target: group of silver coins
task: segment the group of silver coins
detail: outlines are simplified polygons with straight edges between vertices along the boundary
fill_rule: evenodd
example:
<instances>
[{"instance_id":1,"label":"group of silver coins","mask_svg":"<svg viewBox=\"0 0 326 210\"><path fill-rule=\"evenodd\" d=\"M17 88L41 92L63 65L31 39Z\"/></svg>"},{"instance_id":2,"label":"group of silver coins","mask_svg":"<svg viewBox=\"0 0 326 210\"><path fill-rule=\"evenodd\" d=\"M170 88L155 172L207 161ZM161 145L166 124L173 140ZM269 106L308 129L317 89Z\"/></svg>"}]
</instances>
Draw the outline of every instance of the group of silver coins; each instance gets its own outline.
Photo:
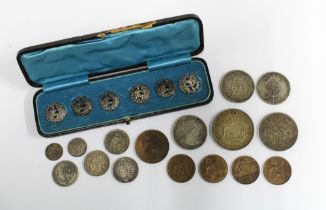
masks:
<instances>
[{"instance_id":1,"label":"group of silver coins","mask_svg":"<svg viewBox=\"0 0 326 210\"><path fill-rule=\"evenodd\" d=\"M200 88L200 81L195 73L191 73L183 75L179 78L179 88L183 94L193 94L197 92ZM139 83L129 89L129 93L130 99L133 103L138 104L146 104L150 100L151 94L150 87ZM89 115L92 111L94 106L92 100L85 96L78 96L71 101L71 107L73 111L76 116L85 116ZM63 121L67 113L67 109L63 104L59 102L54 103L50 104L46 107L45 114L46 119L50 122L57 123ZM98 98L98 103L103 110L108 111L113 111L119 108L120 98L118 94L112 91L108 90L100 95ZM156 82L155 88L156 94L160 97L165 98L174 96L176 92L176 86L172 80L168 79L162 79Z\"/></svg>"}]
</instances>

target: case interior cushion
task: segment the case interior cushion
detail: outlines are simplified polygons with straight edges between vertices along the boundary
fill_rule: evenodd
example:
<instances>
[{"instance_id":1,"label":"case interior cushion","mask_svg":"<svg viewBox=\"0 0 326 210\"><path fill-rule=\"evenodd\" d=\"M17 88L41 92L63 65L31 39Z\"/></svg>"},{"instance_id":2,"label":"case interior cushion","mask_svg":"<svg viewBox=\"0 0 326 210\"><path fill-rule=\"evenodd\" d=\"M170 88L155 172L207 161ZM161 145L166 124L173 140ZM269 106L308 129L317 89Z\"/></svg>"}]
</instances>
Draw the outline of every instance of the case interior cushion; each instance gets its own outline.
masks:
<instances>
[{"instance_id":1,"label":"case interior cushion","mask_svg":"<svg viewBox=\"0 0 326 210\"><path fill-rule=\"evenodd\" d=\"M107 34L104 39L99 38L51 48L39 51L26 53L20 57L22 63L30 80L38 84L42 84L78 76L85 76L91 73L109 72L111 70L123 68L158 59L169 56L173 57L184 54L189 54L200 48L200 27L198 21L193 19L186 20L154 27L147 29L138 29L112 34Z\"/></svg>"},{"instance_id":2,"label":"case interior cushion","mask_svg":"<svg viewBox=\"0 0 326 210\"><path fill-rule=\"evenodd\" d=\"M198 104L201 102L205 102L211 97L212 93L209 79L208 70L200 60L193 60L188 63L163 69L149 70L96 81L91 83L73 87L46 92L41 91L35 98L35 108L37 113L39 128L44 134L51 134L59 132L64 132L81 128L97 126L97 125L114 123L129 115L132 118L165 111L172 110L186 106ZM188 95L182 92L179 88L179 80L182 75L190 73L196 74L200 82L200 88L197 93ZM81 117L74 114L71 107L71 101L77 96L87 96L93 103L93 110L89 115ZM63 121L56 123L50 122L46 120L45 113L46 108L50 103L58 102L64 105L67 111L67 115ZM135 85L140 83L146 85L150 90L150 99L147 103L142 105L133 103L130 99L129 90ZM106 111L101 108L99 104L99 96L104 92L109 90L115 92L120 98L120 103L118 108L113 111ZM173 81L176 87L176 92L174 96L166 98L159 97L156 93L155 88L156 82L162 79L169 79Z\"/></svg>"}]
</instances>

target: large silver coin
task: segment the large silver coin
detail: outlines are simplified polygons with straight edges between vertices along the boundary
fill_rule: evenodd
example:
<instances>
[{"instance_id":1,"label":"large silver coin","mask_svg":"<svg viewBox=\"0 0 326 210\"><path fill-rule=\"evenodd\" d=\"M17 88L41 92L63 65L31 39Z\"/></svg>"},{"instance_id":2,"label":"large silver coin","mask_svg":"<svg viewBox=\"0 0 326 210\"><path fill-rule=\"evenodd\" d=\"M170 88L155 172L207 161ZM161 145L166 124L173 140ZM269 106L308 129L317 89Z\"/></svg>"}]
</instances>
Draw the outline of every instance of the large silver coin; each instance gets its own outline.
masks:
<instances>
[{"instance_id":1,"label":"large silver coin","mask_svg":"<svg viewBox=\"0 0 326 210\"><path fill-rule=\"evenodd\" d=\"M55 183L61 186L69 186L75 182L77 180L78 176L78 169L76 165L73 162L65 160L60 162L55 165L52 172L52 176Z\"/></svg>"},{"instance_id":2,"label":"large silver coin","mask_svg":"<svg viewBox=\"0 0 326 210\"><path fill-rule=\"evenodd\" d=\"M131 158L127 157L124 157L117 159L113 167L113 172L116 179L121 182L125 183L133 181L137 176L138 174L138 166L136 161Z\"/></svg>"},{"instance_id":3,"label":"large silver coin","mask_svg":"<svg viewBox=\"0 0 326 210\"><path fill-rule=\"evenodd\" d=\"M106 153L103 152L98 150L96 150L87 154L87 155L84 161L84 167L87 173L93 176L99 176L104 174L109 168L110 163L109 158Z\"/></svg>"},{"instance_id":4,"label":"large silver coin","mask_svg":"<svg viewBox=\"0 0 326 210\"><path fill-rule=\"evenodd\" d=\"M120 154L124 152L128 149L130 140L128 134L122 130L118 129L117 129L108 133L107 135L104 143L106 148L110 153L115 154Z\"/></svg>"}]
</instances>

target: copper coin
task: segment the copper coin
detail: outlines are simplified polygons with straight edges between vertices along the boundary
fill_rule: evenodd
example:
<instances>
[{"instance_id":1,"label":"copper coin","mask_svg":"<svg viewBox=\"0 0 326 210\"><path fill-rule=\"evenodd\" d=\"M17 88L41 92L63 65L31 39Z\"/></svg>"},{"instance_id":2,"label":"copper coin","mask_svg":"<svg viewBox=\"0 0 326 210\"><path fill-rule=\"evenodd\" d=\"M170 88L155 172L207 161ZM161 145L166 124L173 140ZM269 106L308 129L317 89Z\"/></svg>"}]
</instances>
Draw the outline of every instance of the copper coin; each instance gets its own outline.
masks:
<instances>
[{"instance_id":1,"label":"copper coin","mask_svg":"<svg viewBox=\"0 0 326 210\"><path fill-rule=\"evenodd\" d=\"M81 138L73 138L68 144L68 151L71 155L75 157L79 157L86 153L87 147L87 143Z\"/></svg>"},{"instance_id":2,"label":"copper coin","mask_svg":"<svg viewBox=\"0 0 326 210\"><path fill-rule=\"evenodd\" d=\"M271 183L275 185L281 185L285 183L290 179L292 171L289 162L285 159L281 157L275 156L270 158L265 162L263 172L266 179Z\"/></svg>"},{"instance_id":3,"label":"copper coin","mask_svg":"<svg viewBox=\"0 0 326 210\"><path fill-rule=\"evenodd\" d=\"M104 174L109 168L110 163L109 158L106 153L103 152L98 150L96 150L87 154L87 155L84 161L84 167L87 173L93 176L99 176Z\"/></svg>"},{"instance_id":4,"label":"copper coin","mask_svg":"<svg viewBox=\"0 0 326 210\"><path fill-rule=\"evenodd\" d=\"M200 173L203 179L211 183L216 183L222 181L226 176L228 172L228 166L226 162L221 156L217 155L208 155L201 160L200 165Z\"/></svg>"},{"instance_id":5,"label":"copper coin","mask_svg":"<svg viewBox=\"0 0 326 210\"><path fill-rule=\"evenodd\" d=\"M118 159L117 159L113 167L113 173L116 179L121 182L125 183L133 181L137 176L138 174L138 166L136 161L131 158L127 157L122 157Z\"/></svg>"},{"instance_id":6,"label":"copper coin","mask_svg":"<svg viewBox=\"0 0 326 210\"><path fill-rule=\"evenodd\" d=\"M54 103L49 105L48 105L45 112L46 119L51 122L58 122L63 121L67 113L65 108L62 104L58 103Z\"/></svg>"},{"instance_id":7,"label":"copper coin","mask_svg":"<svg viewBox=\"0 0 326 210\"><path fill-rule=\"evenodd\" d=\"M61 186L69 186L71 185L77 180L78 176L78 169L76 165L73 162L69 161L61 161L55 165L52 172L52 176L55 183Z\"/></svg>"},{"instance_id":8,"label":"copper coin","mask_svg":"<svg viewBox=\"0 0 326 210\"><path fill-rule=\"evenodd\" d=\"M114 92L110 91L107 91L100 95L99 101L100 105L104 110L108 111L112 111L116 109L119 105L120 101L119 97Z\"/></svg>"},{"instance_id":9,"label":"copper coin","mask_svg":"<svg viewBox=\"0 0 326 210\"><path fill-rule=\"evenodd\" d=\"M239 70L234 70L227 73L222 80L221 85L221 91L224 97L228 100L234 102L243 102L249 99L252 95L254 91L254 83L250 75L243 71Z\"/></svg>"},{"instance_id":10,"label":"copper coin","mask_svg":"<svg viewBox=\"0 0 326 210\"><path fill-rule=\"evenodd\" d=\"M169 147L169 143L167 137L161 132L157 130L148 130L141 133L136 140L136 142L135 146L136 152L140 159L148 163L155 163L159 162L165 158L168 153Z\"/></svg>"},{"instance_id":11,"label":"copper coin","mask_svg":"<svg viewBox=\"0 0 326 210\"><path fill-rule=\"evenodd\" d=\"M170 97L174 95L176 89L174 84L172 80L167 79L163 79L163 80L158 81L156 85L156 90L157 94L161 97Z\"/></svg>"},{"instance_id":12,"label":"copper coin","mask_svg":"<svg viewBox=\"0 0 326 210\"><path fill-rule=\"evenodd\" d=\"M122 130L118 129L115 130L111 131L107 134L107 135L104 143L106 148L110 153L115 154L121 154L127 150L129 146L129 142L130 142L128 134Z\"/></svg>"},{"instance_id":13,"label":"copper coin","mask_svg":"<svg viewBox=\"0 0 326 210\"><path fill-rule=\"evenodd\" d=\"M195 164L193 160L188 156L183 154L179 154L174 156L169 160L167 169L168 171L168 173L172 180L176 181L181 183L189 181L194 175L195 173Z\"/></svg>"},{"instance_id":14,"label":"copper coin","mask_svg":"<svg viewBox=\"0 0 326 210\"><path fill-rule=\"evenodd\" d=\"M270 72L265 74L258 80L257 85L257 92L261 99L267 103L272 104L277 104L281 103L286 100L290 93L290 84L286 77L283 75L277 72Z\"/></svg>"},{"instance_id":15,"label":"copper coin","mask_svg":"<svg viewBox=\"0 0 326 210\"><path fill-rule=\"evenodd\" d=\"M233 162L232 167L232 173L235 180L242 184L250 184L256 181L259 176L260 172L260 168L259 165L256 160L251 157L247 156L243 156L239 157Z\"/></svg>"},{"instance_id":16,"label":"copper coin","mask_svg":"<svg viewBox=\"0 0 326 210\"><path fill-rule=\"evenodd\" d=\"M139 104L143 104L147 103L150 98L150 92L148 88L148 87L142 84L136 84L130 91L130 97L132 102Z\"/></svg>"},{"instance_id":17,"label":"copper coin","mask_svg":"<svg viewBox=\"0 0 326 210\"><path fill-rule=\"evenodd\" d=\"M93 107L91 100L84 96L78 96L73 100L71 105L74 112L77 116L84 116L88 115L92 111Z\"/></svg>"},{"instance_id":18,"label":"copper coin","mask_svg":"<svg viewBox=\"0 0 326 210\"><path fill-rule=\"evenodd\" d=\"M250 143L253 137L254 133L254 126L252 121L250 117L244 112L240 110L234 109L228 109L219 113L215 118L212 125L212 130L213 136L216 142L221 146L226 149L233 150L237 150L243 148Z\"/></svg>"},{"instance_id":19,"label":"copper coin","mask_svg":"<svg viewBox=\"0 0 326 210\"><path fill-rule=\"evenodd\" d=\"M63 149L61 145L56 143L52 143L47 146L45 151L46 157L50 160L55 161L53 160L58 160L60 157L61 159L61 157L63 153Z\"/></svg>"},{"instance_id":20,"label":"copper coin","mask_svg":"<svg viewBox=\"0 0 326 210\"><path fill-rule=\"evenodd\" d=\"M190 73L192 74L186 74L182 76L179 80L179 87L182 92L186 94L192 94L196 93L199 89L200 87L200 83L197 77L194 73Z\"/></svg>"},{"instance_id":21,"label":"copper coin","mask_svg":"<svg viewBox=\"0 0 326 210\"><path fill-rule=\"evenodd\" d=\"M191 115L187 115L179 118L176 122L173 131L174 137L178 145L179 145L183 148L188 149L194 149L199 147L205 142L207 135L207 129L205 123L199 118L195 116Z\"/></svg>"},{"instance_id":22,"label":"copper coin","mask_svg":"<svg viewBox=\"0 0 326 210\"><path fill-rule=\"evenodd\" d=\"M281 113L273 113L268 115L264 118L260 124L259 130L259 134L260 138L265 145L269 148L273 150L279 151L283 151L288 149L294 145L297 139L298 135L298 129L296 124L294 120L289 116L285 114Z\"/></svg>"}]
</instances>

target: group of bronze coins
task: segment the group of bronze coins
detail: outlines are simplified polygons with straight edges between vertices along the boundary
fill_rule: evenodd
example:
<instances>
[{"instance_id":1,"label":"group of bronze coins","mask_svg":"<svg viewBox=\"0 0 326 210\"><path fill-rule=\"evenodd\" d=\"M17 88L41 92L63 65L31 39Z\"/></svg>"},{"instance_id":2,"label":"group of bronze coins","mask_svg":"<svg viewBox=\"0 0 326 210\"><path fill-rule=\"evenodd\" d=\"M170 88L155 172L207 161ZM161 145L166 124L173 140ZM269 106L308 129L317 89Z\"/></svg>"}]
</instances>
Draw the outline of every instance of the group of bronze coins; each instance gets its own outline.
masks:
<instances>
[{"instance_id":1,"label":"group of bronze coins","mask_svg":"<svg viewBox=\"0 0 326 210\"><path fill-rule=\"evenodd\" d=\"M183 94L193 94L197 92L200 88L200 81L195 73L183 74L179 79L179 88ZM90 114L93 109L93 102L88 97L84 96L79 96L72 99L71 103L71 107L73 111L76 116L86 116ZM138 104L146 104L150 99L151 95L150 88L143 84L139 83L129 89L129 93L130 99L133 103ZM63 121L67 114L67 110L65 106L61 103L55 102L47 106L45 110L45 116L47 121L56 123ZM118 109L120 102L120 98L117 93L109 90L100 95L98 98L98 103L104 111L113 111ZM173 81L169 79L162 79L157 81L155 87L156 94L160 97L165 98L174 96L176 92L176 87Z\"/></svg>"}]
</instances>

